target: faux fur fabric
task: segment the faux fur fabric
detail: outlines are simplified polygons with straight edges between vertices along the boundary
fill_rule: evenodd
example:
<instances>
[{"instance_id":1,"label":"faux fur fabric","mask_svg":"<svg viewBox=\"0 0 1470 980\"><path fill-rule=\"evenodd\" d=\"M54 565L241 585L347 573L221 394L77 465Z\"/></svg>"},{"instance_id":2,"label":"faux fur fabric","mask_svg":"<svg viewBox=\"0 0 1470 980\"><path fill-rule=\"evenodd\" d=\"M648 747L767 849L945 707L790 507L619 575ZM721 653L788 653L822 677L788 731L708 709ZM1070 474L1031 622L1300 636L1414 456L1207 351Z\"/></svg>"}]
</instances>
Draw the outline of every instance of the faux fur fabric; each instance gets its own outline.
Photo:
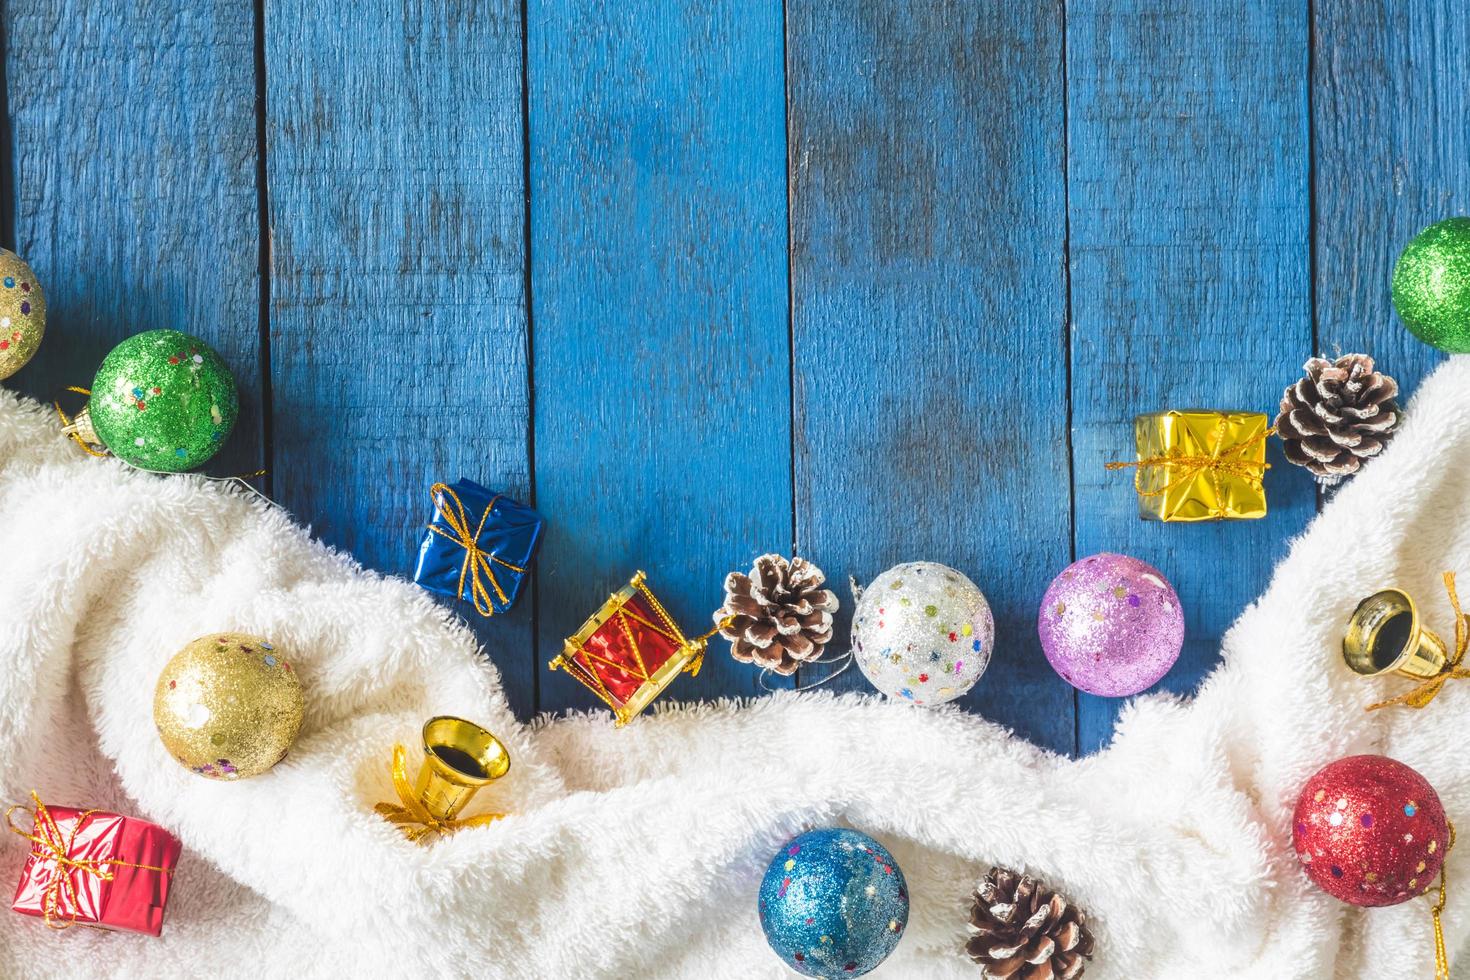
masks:
<instances>
[{"instance_id":1,"label":"faux fur fabric","mask_svg":"<svg viewBox=\"0 0 1470 980\"><path fill-rule=\"evenodd\" d=\"M185 845L160 940L80 928L57 934L36 920L0 910L0 977L777 978L791 976L763 941L754 899L764 864L785 839L813 825L847 824L883 840L903 866L913 898L908 934L874 978L977 978L963 952L969 892L992 862L1027 869L1063 889L1092 913L1098 943L1089 978L1423 977L1433 972L1429 898L1366 912L1338 904L1308 883L1291 852L1289 818L1299 786L1322 764L1349 753L1385 752L1417 768L1435 785L1449 813L1470 828L1470 682L1452 682L1428 709L1364 713L1364 704L1403 689L1403 680L1363 681L1341 665L1343 627L1358 598L1393 582L1421 597L1430 627L1452 634L1439 573L1470 570L1470 357L1451 360L1423 385L1393 446L1340 492L1278 567L1270 587L1225 636L1222 662L1193 699L1141 696L1126 709L1109 749L1077 762L1045 753L979 717L853 696L777 694L751 703L661 708L619 732L602 713L521 726L507 709L495 671L454 617L411 583L370 573L314 542L284 514L237 490L191 476L157 477L84 456L59 436L50 410L0 392L0 800L23 802L34 787L48 801L116 809L167 825ZM192 637L225 629L262 633L289 654L308 692L306 726L289 759L267 775L238 783L215 783L190 774L166 755L151 722L152 687L165 661ZM424 848L407 842L371 809L392 795L386 763L394 740L411 745L424 718L444 712L480 720L503 737L513 756L511 775L476 801L511 817ZM1449 948L1458 949L1470 924L1470 845L1450 853ZM7 833L0 842L0 888L12 888L28 847Z\"/></svg>"}]
</instances>

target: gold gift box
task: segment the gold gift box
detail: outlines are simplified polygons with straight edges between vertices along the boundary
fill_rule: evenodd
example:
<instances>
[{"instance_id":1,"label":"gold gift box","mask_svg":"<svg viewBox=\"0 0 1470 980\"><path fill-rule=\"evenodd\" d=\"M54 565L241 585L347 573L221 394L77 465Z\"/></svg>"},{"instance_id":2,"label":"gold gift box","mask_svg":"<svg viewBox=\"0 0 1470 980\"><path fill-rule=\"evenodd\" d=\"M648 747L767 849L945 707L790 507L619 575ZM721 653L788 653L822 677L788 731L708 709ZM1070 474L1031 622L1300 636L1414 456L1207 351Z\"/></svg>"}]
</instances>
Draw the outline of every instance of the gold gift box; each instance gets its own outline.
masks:
<instances>
[{"instance_id":1,"label":"gold gift box","mask_svg":"<svg viewBox=\"0 0 1470 980\"><path fill-rule=\"evenodd\" d=\"M1263 478L1266 468L1266 441L1272 433L1267 416L1260 413L1201 410L1172 410L1136 416L1135 427L1138 461L1121 466L1134 467L1141 519L1171 522L1193 522L1232 519L1257 519L1266 516L1267 504Z\"/></svg>"}]
</instances>

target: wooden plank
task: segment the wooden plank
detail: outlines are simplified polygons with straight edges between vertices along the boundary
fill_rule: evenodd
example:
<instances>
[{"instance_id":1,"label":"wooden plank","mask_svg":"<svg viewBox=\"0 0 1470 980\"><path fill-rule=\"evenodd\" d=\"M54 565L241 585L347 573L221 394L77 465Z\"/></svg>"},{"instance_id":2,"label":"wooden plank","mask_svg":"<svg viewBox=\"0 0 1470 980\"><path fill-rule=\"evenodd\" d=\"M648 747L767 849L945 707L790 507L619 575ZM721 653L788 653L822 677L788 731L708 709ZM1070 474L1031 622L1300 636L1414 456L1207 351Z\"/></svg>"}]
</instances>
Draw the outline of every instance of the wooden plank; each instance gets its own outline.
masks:
<instances>
[{"instance_id":1,"label":"wooden plank","mask_svg":"<svg viewBox=\"0 0 1470 980\"><path fill-rule=\"evenodd\" d=\"M1131 419L1136 412L1201 406L1272 412L1313 346L1310 306L1306 5L1280 0L1242 7L1222 0L1182 5L1155 0L1122 3L1091 0L1068 5L1070 256L1073 318L1072 389L1077 554L1123 551L1155 564L1176 585L1186 613L1187 640L1179 662L1160 687L1188 692L1216 662L1220 634L1266 585L1270 569L1315 510L1314 487L1303 471L1285 464L1276 449L1268 482L1270 513L1264 521L1190 525L1142 523L1127 476L1104 473L1105 461L1133 457ZM1087 752L1107 740L1122 701L1079 697L1079 746Z\"/></svg>"},{"instance_id":2,"label":"wooden plank","mask_svg":"<svg viewBox=\"0 0 1470 980\"><path fill-rule=\"evenodd\" d=\"M962 702L1045 746L1068 752L1074 747L1073 694L1039 654L1034 607L1051 575L1067 563L1070 549L1065 322L1062 25L1057 4L794 0L789 6L790 125L792 145L792 261L798 545L839 581L850 573L865 581L902 560L931 559L959 568L985 590L997 615L997 651L984 679ZM832 686L870 690L855 668ZM842 648L852 603L843 586Z\"/></svg>"},{"instance_id":3,"label":"wooden plank","mask_svg":"<svg viewBox=\"0 0 1470 980\"><path fill-rule=\"evenodd\" d=\"M722 577L765 551L787 552L792 542L781 9L778 3L536 0L528 4L536 469L537 498L552 521L539 570L539 653L547 661L608 595L640 567L686 632L703 632L722 600ZM756 670L733 661L717 640L699 677L679 677L667 696L680 698L759 692ZM553 710L597 705L593 696L560 671L543 675L540 707Z\"/></svg>"},{"instance_id":4,"label":"wooden plank","mask_svg":"<svg viewBox=\"0 0 1470 980\"><path fill-rule=\"evenodd\" d=\"M520 6L513 0L378 0L326 6L301 0L268 0L266 9L267 131L274 251L271 324L276 494L325 541L386 572L409 575L431 510L431 483L467 477L526 501L531 491L527 438L529 403L524 276L524 202ZM511 705L524 717L535 709L535 672L530 640L533 600L524 594L510 614L484 620L467 605L446 599L470 619L502 674Z\"/></svg>"},{"instance_id":5,"label":"wooden plank","mask_svg":"<svg viewBox=\"0 0 1470 980\"><path fill-rule=\"evenodd\" d=\"M1470 9L1453 0L1409 0L1390 4L1319 0L1314 4L1313 125L1316 184L1315 279L1319 348L1328 353L1360 351L1374 355L1380 368L1397 378L1406 397L1444 356L1408 333L1393 311L1389 287L1394 262L1403 246L1427 224L1470 210L1470 95L1461 79L1470 49Z\"/></svg>"},{"instance_id":6,"label":"wooden plank","mask_svg":"<svg viewBox=\"0 0 1470 980\"><path fill-rule=\"evenodd\" d=\"M260 467L262 422L258 274L260 231L256 176L257 149L252 15L249 5L216 0L130 0L102 5L74 0L12 0L3 8L14 177L16 248L32 265L45 290L48 310L47 333L36 358L10 383L46 401L67 385L88 386L106 352L127 335L165 326L196 334L221 350L241 390L241 418L228 444L206 469L229 475Z\"/></svg>"}]
</instances>

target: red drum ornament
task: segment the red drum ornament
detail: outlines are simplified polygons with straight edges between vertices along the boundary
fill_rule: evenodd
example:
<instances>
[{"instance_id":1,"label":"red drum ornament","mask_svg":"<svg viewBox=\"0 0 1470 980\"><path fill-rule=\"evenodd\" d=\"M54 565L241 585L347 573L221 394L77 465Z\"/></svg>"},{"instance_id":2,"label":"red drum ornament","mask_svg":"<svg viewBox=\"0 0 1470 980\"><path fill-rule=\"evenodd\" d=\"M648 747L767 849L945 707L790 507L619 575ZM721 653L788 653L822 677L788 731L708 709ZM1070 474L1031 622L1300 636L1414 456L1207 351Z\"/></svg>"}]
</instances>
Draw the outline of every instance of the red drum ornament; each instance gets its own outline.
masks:
<instances>
[{"instance_id":1,"label":"red drum ornament","mask_svg":"<svg viewBox=\"0 0 1470 980\"><path fill-rule=\"evenodd\" d=\"M1416 770L1391 758L1375 755L1358 755L1340 759L1324 767L1309 779L1298 799L1293 818L1293 844L1298 859L1309 878L1330 895L1352 905L1364 907L1396 905L1427 892L1435 885L1455 835L1434 788ZM1433 910L1440 973L1447 973L1438 923L1446 895L1441 877L1439 900Z\"/></svg>"},{"instance_id":2,"label":"red drum ornament","mask_svg":"<svg viewBox=\"0 0 1470 980\"><path fill-rule=\"evenodd\" d=\"M576 635L566 640L563 652L547 664L551 670L565 670L600 698L613 712L620 728L644 710L681 673L698 674L709 639L719 630L688 640L646 583L646 575L640 569L626 587L611 595L601 609L584 623Z\"/></svg>"},{"instance_id":3,"label":"red drum ornament","mask_svg":"<svg viewBox=\"0 0 1470 980\"><path fill-rule=\"evenodd\" d=\"M731 640L735 659L759 662L766 670L794 671L797 663L833 663L818 657L831 634L831 613L836 607L836 596L820 587L825 579L820 570L799 558L790 561L772 553L758 558L750 576L737 572L726 577L726 603L714 614L715 628L698 636L687 638L649 586L644 571L638 571L627 585L613 594L575 635L566 639L562 653L549 662L548 668L567 672L611 708L620 728L637 716L682 673L698 675L710 639L721 634ZM789 662L790 670L779 669Z\"/></svg>"}]
</instances>

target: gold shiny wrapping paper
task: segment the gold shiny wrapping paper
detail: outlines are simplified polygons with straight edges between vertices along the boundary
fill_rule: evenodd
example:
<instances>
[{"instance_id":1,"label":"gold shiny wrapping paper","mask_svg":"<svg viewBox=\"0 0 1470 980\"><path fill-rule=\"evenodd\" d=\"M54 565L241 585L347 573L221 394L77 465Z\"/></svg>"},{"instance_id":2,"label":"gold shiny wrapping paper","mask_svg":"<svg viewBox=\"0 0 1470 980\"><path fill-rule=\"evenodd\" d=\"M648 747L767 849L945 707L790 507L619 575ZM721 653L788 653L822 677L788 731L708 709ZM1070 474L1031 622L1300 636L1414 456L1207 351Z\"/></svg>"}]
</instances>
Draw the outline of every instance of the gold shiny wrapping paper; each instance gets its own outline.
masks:
<instances>
[{"instance_id":1,"label":"gold shiny wrapping paper","mask_svg":"<svg viewBox=\"0 0 1470 980\"><path fill-rule=\"evenodd\" d=\"M1138 460L1135 473L1141 519L1170 522L1257 519L1267 515L1267 501L1262 481L1266 468L1266 443L1271 431L1266 414L1207 410L1172 410L1136 416L1135 427Z\"/></svg>"}]
</instances>

